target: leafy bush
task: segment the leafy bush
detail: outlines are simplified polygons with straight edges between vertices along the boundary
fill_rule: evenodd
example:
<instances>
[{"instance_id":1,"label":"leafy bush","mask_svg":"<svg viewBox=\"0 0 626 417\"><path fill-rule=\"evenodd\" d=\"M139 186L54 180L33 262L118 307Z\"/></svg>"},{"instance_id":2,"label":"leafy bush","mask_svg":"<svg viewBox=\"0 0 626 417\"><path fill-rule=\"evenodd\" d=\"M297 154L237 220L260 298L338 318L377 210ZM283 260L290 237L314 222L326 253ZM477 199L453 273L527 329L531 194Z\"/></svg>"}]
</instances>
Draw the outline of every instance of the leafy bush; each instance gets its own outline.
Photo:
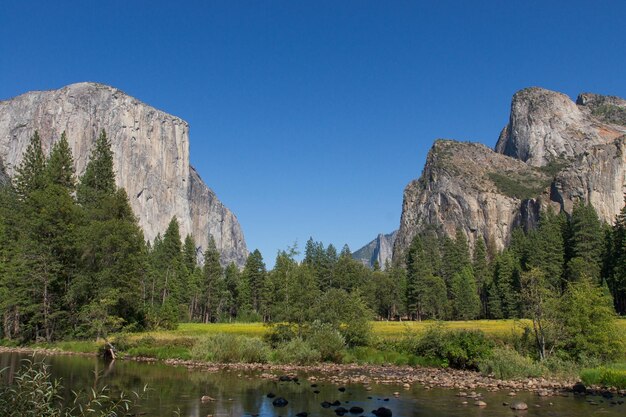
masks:
<instances>
[{"instance_id":1,"label":"leafy bush","mask_svg":"<svg viewBox=\"0 0 626 417\"><path fill-rule=\"evenodd\" d=\"M415 343L414 354L428 358L432 360L439 360L442 366L448 366L458 369L465 369L478 370L478 365L480 361L486 358L491 354L492 348L492 342L486 338L482 331L470 330L461 330L449 331L439 324L428 328L424 333Z\"/></svg>"},{"instance_id":2,"label":"leafy bush","mask_svg":"<svg viewBox=\"0 0 626 417\"><path fill-rule=\"evenodd\" d=\"M497 378L502 379L506 379L530 377L537 377L543 375L543 368L530 358L521 355L514 350L507 348L495 348L489 356L481 360L478 364L479 370L486 375L493 375Z\"/></svg>"},{"instance_id":3,"label":"leafy bush","mask_svg":"<svg viewBox=\"0 0 626 417\"><path fill-rule=\"evenodd\" d=\"M596 368L583 370L580 375L582 381L588 385L600 385L608 387L614 387L620 389L626 389L626 369L620 369L605 367L600 367Z\"/></svg>"},{"instance_id":4,"label":"leafy bush","mask_svg":"<svg viewBox=\"0 0 626 417\"><path fill-rule=\"evenodd\" d=\"M261 339L230 334L213 334L205 337L199 340L191 350L191 356L195 359L212 362L225 363L264 363L268 361L269 355L269 348Z\"/></svg>"},{"instance_id":5,"label":"leafy bush","mask_svg":"<svg viewBox=\"0 0 626 417\"><path fill-rule=\"evenodd\" d=\"M292 340L297 337L297 332L295 324L283 323L276 323L269 326L269 331L263 336L263 340L271 346L272 348L276 348L280 345L288 342Z\"/></svg>"},{"instance_id":6,"label":"leafy bush","mask_svg":"<svg viewBox=\"0 0 626 417\"><path fill-rule=\"evenodd\" d=\"M367 346L371 336L371 325L369 321L372 315L372 313L358 291L350 293L344 290L338 289L331 289L325 292L319 302L315 316L323 323L329 323L339 330L345 339L346 344L351 347L356 346Z\"/></svg>"},{"instance_id":7,"label":"leafy bush","mask_svg":"<svg viewBox=\"0 0 626 417\"><path fill-rule=\"evenodd\" d=\"M301 338L298 337L291 340L278 347L275 352L275 358L277 362L286 364L309 365L319 362L321 358L319 351L311 347L311 345Z\"/></svg>"},{"instance_id":8,"label":"leafy bush","mask_svg":"<svg viewBox=\"0 0 626 417\"><path fill-rule=\"evenodd\" d=\"M63 388L59 381L51 377L50 366L42 362L33 362L26 359L22 367L14 377L14 384L0 387L0 415L7 417L106 417L121 415L130 415L136 401L141 399L147 388L145 386L143 394L133 393L135 398L131 400L123 392L116 396L112 396L106 386L98 391L92 389L89 393L77 392L72 392L74 398L68 406L64 406L64 398L59 395Z\"/></svg>"},{"instance_id":9,"label":"leafy bush","mask_svg":"<svg viewBox=\"0 0 626 417\"><path fill-rule=\"evenodd\" d=\"M344 357L346 344L345 339L341 333L331 325L327 323L322 323L316 320L307 330L305 333L305 340L309 343L311 347L319 352L321 360L337 363L341 363Z\"/></svg>"}]
</instances>

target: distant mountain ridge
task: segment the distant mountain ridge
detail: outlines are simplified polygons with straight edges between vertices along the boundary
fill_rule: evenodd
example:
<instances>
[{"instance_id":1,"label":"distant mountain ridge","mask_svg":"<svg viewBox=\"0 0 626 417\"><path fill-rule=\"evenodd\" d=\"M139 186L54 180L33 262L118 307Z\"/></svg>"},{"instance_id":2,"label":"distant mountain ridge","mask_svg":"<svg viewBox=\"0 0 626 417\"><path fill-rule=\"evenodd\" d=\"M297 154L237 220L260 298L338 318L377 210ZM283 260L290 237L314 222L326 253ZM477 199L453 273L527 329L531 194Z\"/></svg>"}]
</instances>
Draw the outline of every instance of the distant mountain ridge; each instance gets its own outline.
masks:
<instances>
[{"instance_id":1,"label":"distant mountain ridge","mask_svg":"<svg viewBox=\"0 0 626 417\"><path fill-rule=\"evenodd\" d=\"M170 220L175 216L179 221L182 238L188 233L194 236L199 254L205 249L210 235L214 238L224 265L233 262L242 267L248 254L242 230L235 216L205 184L189 162L189 125L183 120L149 106L113 87L95 83L77 83L55 90L29 92L11 99L0 101L0 165L12 177L34 132L39 131L45 154L65 131L73 153L78 175L84 171L93 144L100 131L104 129L112 145L117 185L126 189L132 207L146 238L151 241L159 234L165 231Z\"/></svg>"},{"instance_id":2,"label":"distant mountain ridge","mask_svg":"<svg viewBox=\"0 0 626 417\"><path fill-rule=\"evenodd\" d=\"M472 246L477 238L483 238L488 246L501 250L508 242L512 231L516 226L535 227L540 211L548 206L570 213L575 202L580 200L591 203L605 222L612 224L623 205L626 188L626 101L620 98L587 93L580 94L575 103L564 94L536 87L520 90L513 97L509 122L502 132L494 150L480 144L438 139L431 149L421 176L405 187L400 226L393 250L393 259L402 263L406 252L414 236L427 228L434 228L443 234L453 237L458 227L464 233Z\"/></svg>"},{"instance_id":3,"label":"distant mountain ridge","mask_svg":"<svg viewBox=\"0 0 626 417\"><path fill-rule=\"evenodd\" d=\"M358 250L352 253L353 258L360 261L365 265L371 268L377 261L381 269L383 269L387 262L391 262L393 253L393 248L397 232L395 231L389 234L380 234L373 240Z\"/></svg>"}]
</instances>

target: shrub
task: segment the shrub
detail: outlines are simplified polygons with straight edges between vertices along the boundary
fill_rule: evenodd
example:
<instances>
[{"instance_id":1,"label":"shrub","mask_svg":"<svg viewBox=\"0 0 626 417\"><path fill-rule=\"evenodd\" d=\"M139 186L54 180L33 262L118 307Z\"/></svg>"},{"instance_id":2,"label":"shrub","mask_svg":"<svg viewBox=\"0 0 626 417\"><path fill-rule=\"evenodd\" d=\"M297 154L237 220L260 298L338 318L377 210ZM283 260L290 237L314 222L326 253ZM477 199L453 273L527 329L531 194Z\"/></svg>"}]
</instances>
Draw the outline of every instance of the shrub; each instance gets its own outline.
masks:
<instances>
[{"instance_id":1,"label":"shrub","mask_svg":"<svg viewBox=\"0 0 626 417\"><path fill-rule=\"evenodd\" d=\"M340 332L331 325L327 323L322 323L316 320L305 333L305 340L309 343L311 347L319 352L321 360L337 363L341 363L344 357L346 344L344 338Z\"/></svg>"},{"instance_id":2,"label":"shrub","mask_svg":"<svg viewBox=\"0 0 626 417\"><path fill-rule=\"evenodd\" d=\"M478 370L478 365L480 361L486 358L491 354L492 346L492 342L487 339L482 331L472 330L465 330L449 331L439 324L428 328L420 338L415 343L415 347L414 354L425 357L432 360L439 360L442 366L448 366L458 369L465 369Z\"/></svg>"},{"instance_id":3,"label":"shrub","mask_svg":"<svg viewBox=\"0 0 626 417\"><path fill-rule=\"evenodd\" d=\"M536 363L530 358L521 355L514 350L507 348L495 348L489 356L479 361L478 366L480 371L484 374L489 375L493 375L497 378L502 379L507 379L529 377L537 377L542 375L543 369L540 365Z\"/></svg>"},{"instance_id":4,"label":"shrub","mask_svg":"<svg viewBox=\"0 0 626 417\"><path fill-rule=\"evenodd\" d=\"M600 385L608 387L614 387L618 389L626 389L626 369L616 369L605 367L600 367L596 368L583 370L580 375L582 381L588 385Z\"/></svg>"},{"instance_id":5,"label":"shrub","mask_svg":"<svg viewBox=\"0 0 626 417\"><path fill-rule=\"evenodd\" d=\"M319 362L321 358L320 352L310 346L311 345L301 338L295 338L290 341L285 343L278 347L275 353L275 357L277 362L281 363L303 365L310 365Z\"/></svg>"},{"instance_id":6,"label":"shrub","mask_svg":"<svg viewBox=\"0 0 626 417\"><path fill-rule=\"evenodd\" d=\"M339 330L345 339L346 344L351 347L368 345L371 335L371 325L369 321L372 315L361 295L357 290L351 293L341 289L329 289L322 297L319 302L315 316L323 323L329 323Z\"/></svg>"},{"instance_id":7,"label":"shrub","mask_svg":"<svg viewBox=\"0 0 626 417\"><path fill-rule=\"evenodd\" d=\"M195 359L221 363L264 363L268 361L269 355L269 348L261 339L250 337L222 333L207 336L197 341L191 351L191 356Z\"/></svg>"},{"instance_id":8,"label":"shrub","mask_svg":"<svg viewBox=\"0 0 626 417\"><path fill-rule=\"evenodd\" d=\"M276 348L280 345L289 342L297 336L296 326L292 324L286 323L276 323L269 326L269 331L263 336L263 340L267 343L273 348Z\"/></svg>"}]
</instances>

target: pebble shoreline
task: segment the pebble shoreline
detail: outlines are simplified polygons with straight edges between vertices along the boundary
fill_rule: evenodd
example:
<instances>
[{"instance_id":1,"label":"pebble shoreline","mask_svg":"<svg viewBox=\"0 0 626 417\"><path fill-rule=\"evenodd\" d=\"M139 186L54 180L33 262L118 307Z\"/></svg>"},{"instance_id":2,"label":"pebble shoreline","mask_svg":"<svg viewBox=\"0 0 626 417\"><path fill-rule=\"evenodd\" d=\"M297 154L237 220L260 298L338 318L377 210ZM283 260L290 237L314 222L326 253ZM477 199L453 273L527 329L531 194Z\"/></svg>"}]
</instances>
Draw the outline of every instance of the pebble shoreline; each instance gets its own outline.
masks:
<instances>
[{"instance_id":1,"label":"pebble shoreline","mask_svg":"<svg viewBox=\"0 0 626 417\"><path fill-rule=\"evenodd\" d=\"M254 377L243 373L259 373L255 377L272 380L278 379L280 375L292 375L312 381L324 381L338 385L359 384L366 386L376 384L399 385L408 390L414 385L420 385L423 389L442 388L457 390L461 393L481 389L492 392L506 390L513 393L523 391L533 392L540 396L567 396L572 394L574 385L579 381L572 379L528 378L516 380L501 380L475 372L443 368L434 368L386 365L330 364L322 364L309 366L274 364L219 364L197 361L173 359L159 360L154 358L126 356L119 359L153 363L162 363L174 366L183 366L190 369L212 372L229 371L242 373L241 376ZM70 352L54 349L16 348L0 347L0 353L11 352L31 354L58 355L96 356L96 353L86 353ZM626 397L626 390L596 386L587 387L587 393L592 394L610 393Z\"/></svg>"}]
</instances>

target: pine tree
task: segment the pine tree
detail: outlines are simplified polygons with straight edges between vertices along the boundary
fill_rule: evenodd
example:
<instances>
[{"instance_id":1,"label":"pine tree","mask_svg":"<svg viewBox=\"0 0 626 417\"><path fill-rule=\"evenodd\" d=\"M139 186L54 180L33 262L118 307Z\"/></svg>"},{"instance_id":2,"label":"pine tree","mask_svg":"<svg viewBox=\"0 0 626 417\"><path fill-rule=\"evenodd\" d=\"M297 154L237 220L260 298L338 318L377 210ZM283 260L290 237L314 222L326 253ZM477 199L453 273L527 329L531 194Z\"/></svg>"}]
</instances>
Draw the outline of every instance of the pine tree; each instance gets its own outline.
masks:
<instances>
[{"instance_id":1,"label":"pine tree","mask_svg":"<svg viewBox=\"0 0 626 417\"><path fill-rule=\"evenodd\" d=\"M240 282L240 274L239 270L235 264L231 262L226 268L224 274L225 298L225 304L224 309L228 314L230 319L237 317Z\"/></svg>"},{"instance_id":2,"label":"pine tree","mask_svg":"<svg viewBox=\"0 0 626 417\"><path fill-rule=\"evenodd\" d=\"M541 215L537 232L533 234L530 243L535 250L529 251L529 268L539 268L543 273L545 277L545 281L551 286L554 291L560 292L564 290L564 283L563 279L564 271L564 255L565 251L563 233L562 235L564 217L555 214L551 207Z\"/></svg>"},{"instance_id":3,"label":"pine tree","mask_svg":"<svg viewBox=\"0 0 626 417\"><path fill-rule=\"evenodd\" d=\"M246 300L244 300L244 305L249 307L255 314L261 314L263 306L263 293L266 277L266 269L261 252L256 248L247 258L242 276L244 283L243 290L249 293L245 296L250 297Z\"/></svg>"},{"instance_id":4,"label":"pine tree","mask_svg":"<svg viewBox=\"0 0 626 417\"><path fill-rule=\"evenodd\" d=\"M173 217L170 221L159 246L159 252L157 261L159 266L158 271L160 276L158 285L161 304L165 304L171 296L172 300L169 300L177 306L186 301L184 293L186 289L185 284L186 273L183 262L182 246L179 225L177 218Z\"/></svg>"},{"instance_id":5,"label":"pine tree","mask_svg":"<svg viewBox=\"0 0 626 417\"><path fill-rule=\"evenodd\" d=\"M54 184L58 185L67 189L71 192L75 191L76 185L75 170L73 156L65 132L63 132L60 140L53 145L48 162L46 166L45 173L47 180Z\"/></svg>"},{"instance_id":6,"label":"pine tree","mask_svg":"<svg viewBox=\"0 0 626 417\"><path fill-rule=\"evenodd\" d=\"M488 286L490 281L489 274L490 272L487 257L486 247L483 239L480 237L476 239L474 251L472 266L476 283L477 291L481 305L481 317L486 317L487 313L488 293Z\"/></svg>"},{"instance_id":7,"label":"pine tree","mask_svg":"<svg viewBox=\"0 0 626 417\"><path fill-rule=\"evenodd\" d=\"M34 191L43 189L45 185L45 178L44 174L46 165L46 159L42 149L41 140L37 131L35 131L23 156L21 164L17 167L14 182L14 188L19 199L24 200Z\"/></svg>"},{"instance_id":8,"label":"pine tree","mask_svg":"<svg viewBox=\"0 0 626 417\"><path fill-rule=\"evenodd\" d=\"M220 262L220 254L216 247L213 237L211 235L204 256L203 279L202 288L203 294L202 299L203 322L206 323L216 321L218 312L220 308L221 285L223 272Z\"/></svg>"},{"instance_id":9,"label":"pine tree","mask_svg":"<svg viewBox=\"0 0 626 417\"><path fill-rule=\"evenodd\" d=\"M597 282L599 282L600 273L602 268L604 241L604 236L602 228L602 224L594 208L591 204L585 204L581 201L576 204L573 209L570 221L570 240L569 245L571 248L572 258L568 263L568 279L575 280L577 276L583 273ZM572 261L578 257L581 261Z\"/></svg>"},{"instance_id":10,"label":"pine tree","mask_svg":"<svg viewBox=\"0 0 626 417\"><path fill-rule=\"evenodd\" d=\"M453 295L452 301L454 318L458 320L471 320L477 318L480 313L481 306L480 301L476 287L474 275L470 267L465 267L461 272L456 274L453 278L451 291Z\"/></svg>"},{"instance_id":11,"label":"pine tree","mask_svg":"<svg viewBox=\"0 0 626 417\"><path fill-rule=\"evenodd\" d=\"M492 314L496 313L496 306L500 307L503 318L513 318L518 317L519 305L519 281L518 277L519 271L519 262L512 251L507 249L502 252L495 260L494 283L495 287L492 291L492 297L497 297L497 300L494 299L490 302L492 310ZM497 318L495 315L491 318Z\"/></svg>"},{"instance_id":12,"label":"pine tree","mask_svg":"<svg viewBox=\"0 0 626 417\"><path fill-rule=\"evenodd\" d=\"M610 249L608 253L606 280L614 301L615 308L618 313L622 315L626 313L626 193L624 199L624 206L616 218L615 224L607 238Z\"/></svg>"},{"instance_id":13,"label":"pine tree","mask_svg":"<svg viewBox=\"0 0 626 417\"><path fill-rule=\"evenodd\" d=\"M110 196L116 191L115 180L115 176L113 166L113 154L111 149L111 145L103 129L95 144L95 146L91 153L89 162L81 179L77 189L77 198L80 204L87 207L92 207L97 206L104 196Z\"/></svg>"}]
</instances>

